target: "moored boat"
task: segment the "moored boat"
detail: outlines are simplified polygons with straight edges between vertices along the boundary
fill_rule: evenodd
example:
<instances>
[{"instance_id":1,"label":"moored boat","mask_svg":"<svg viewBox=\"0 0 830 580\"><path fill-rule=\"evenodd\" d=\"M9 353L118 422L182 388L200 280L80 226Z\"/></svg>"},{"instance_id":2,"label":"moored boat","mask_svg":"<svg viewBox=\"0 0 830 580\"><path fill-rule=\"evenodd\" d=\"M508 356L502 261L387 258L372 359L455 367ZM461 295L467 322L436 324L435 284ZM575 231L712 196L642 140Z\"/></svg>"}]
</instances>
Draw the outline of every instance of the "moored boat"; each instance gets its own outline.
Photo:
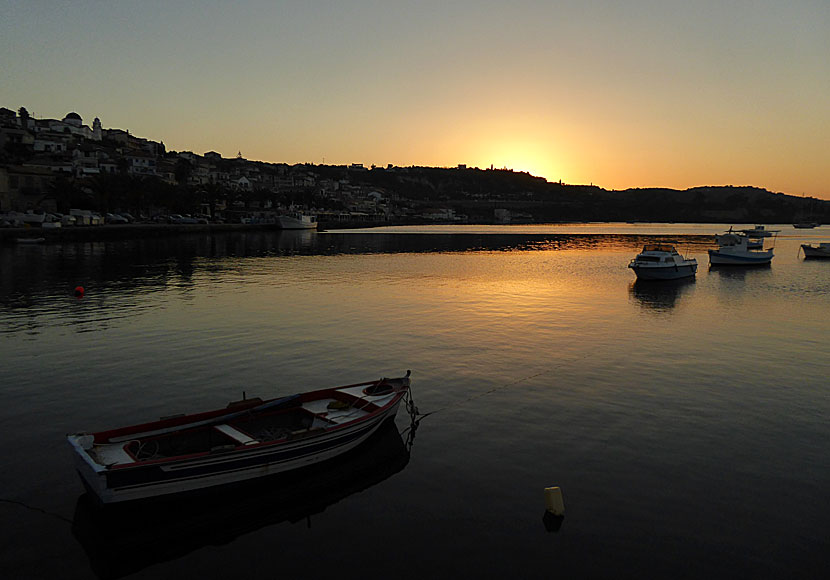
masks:
<instances>
[{"instance_id":1,"label":"moored boat","mask_svg":"<svg viewBox=\"0 0 830 580\"><path fill-rule=\"evenodd\" d=\"M86 487L103 503L112 503L189 491L223 485L293 470L336 457L360 445L387 420L394 417L401 402L409 396L410 374L408 370L406 376L308 392L264 401L257 398L232 403L223 409L163 419L153 422L93 433L79 433L66 436L74 452L75 465Z\"/></svg>"},{"instance_id":2,"label":"moored boat","mask_svg":"<svg viewBox=\"0 0 830 580\"><path fill-rule=\"evenodd\" d=\"M773 249L756 249L750 246L749 236L738 232L728 233L716 235L717 250L708 249L710 265L742 265L746 266L757 265L769 265L773 257Z\"/></svg>"},{"instance_id":3,"label":"moored boat","mask_svg":"<svg viewBox=\"0 0 830 580\"><path fill-rule=\"evenodd\" d=\"M815 246L808 244L802 244L801 249L804 253L805 259L830 259L830 242L822 242Z\"/></svg>"},{"instance_id":4,"label":"moored boat","mask_svg":"<svg viewBox=\"0 0 830 580\"><path fill-rule=\"evenodd\" d=\"M645 244L642 250L628 265L635 273L638 279L645 280L671 280L694 276L698 267L696 259L681 256L677 251L674 246L668 243Z\"/></svg>"},{"instance_id":5,"label":"moored boat","mask_svg":"<svg viewBox=\"0 0 830 580\"><path fill-rule=\"evenodd\" d=\"M729 238L724 238L724 236L729 236L736 233L739 235L743 235L747 237L746 244L747 248L751 250L763 249L764 245L764 237L753 237L745 234L743 230L733 230L732 227L724 233L715 235L715 241L720 247L725 239L728 244Z\"/></svg>"},{"instance_id":6,"label":"moored boat","mask_svg":"<svg viewBox=\"0 0 830 580\"><path fill-rule=\"evenodd\" d=\"M743 229L737 231L745 234L751 238L763 238L770 237L780 232L780 230L767 230L764 225L755 225L754 228Z\"/></svg>"},{"instance_id":7,"label":"moored boat","mask_svg":"<svg viewBox=\"0 0 830 580\"><path fill-rule=\"evenodd\" d=\"M776 236L781 230L767 230L764 225L755 225L754 228L738 230L737 231L744 234L748 237L747 246L750 249L763 249L764 245L764 239L767 238ZM727 233L734 233L731 227Z\"/></svg>"},{"instance_id":8,"label":"moored boat","mask_svg":"<svg viewBox=\"0 0 830 580\"><path fill-rule=\"evenodd\" d=\"M316 229L318 225L316 216L309 215L298 213L294 213L277 216L277 224L280 229Z\"/></svg>"}]
</instances>

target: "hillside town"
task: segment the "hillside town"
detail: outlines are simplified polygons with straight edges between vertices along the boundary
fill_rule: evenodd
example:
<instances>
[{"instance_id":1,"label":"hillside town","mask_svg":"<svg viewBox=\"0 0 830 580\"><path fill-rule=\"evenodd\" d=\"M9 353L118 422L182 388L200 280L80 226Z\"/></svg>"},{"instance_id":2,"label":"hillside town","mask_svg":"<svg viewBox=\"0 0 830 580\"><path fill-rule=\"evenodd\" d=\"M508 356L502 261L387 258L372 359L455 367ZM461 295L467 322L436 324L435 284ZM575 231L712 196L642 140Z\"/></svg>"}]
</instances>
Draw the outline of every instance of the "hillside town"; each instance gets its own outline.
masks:
<instances>
[{"instance_id":1,"label":"hillside town","mask_svg":"<svg viewBox=\"0 0 830 580\"><path fill-rule=\"evenodd\" d=\"M105 128L97 116L89 126L78 113L69 112L61 119L35 118L24 106L15 111L0 106L0 226L19 225L20 220L64 220L71 223L73 214L84 223L120 223L133 221L163 223L184 219L186 223L273 223L277 216L289 213L314 215L326 228L418 223L545 223L569 221L643 221L777 223L807 219L818 222L830 221L830 202L810 197L776 193L752 186L707 186L681 190L656 188L609 191L594 185L571 185L504 168L478 168L460 164L450 168L347 165L291 164L247 160L241 152L229 158L215 152L169 151L162 142L134 135L127 129Z\"/></svg>"},{"instance_id":2,"label":"hillside town","mask_svg":"<svg viewBox=\"0 0 830 580\"><path fill-rule=\"evenodd\" d=\"M0 214L11 212L62 215L76 209L98 214L127 215L132 219L164 221L171 214L192 216L213 221L263 220L275 214L291 211L309 212L328 222L388 222L414 216L421 219L459 220L450 209L433 209L415 214L395 193L361 183L359 176L369 170L360 164L336 168L303 164L293 165L246 160L240 152L235 158L224 158L217 152L168 151L163 142L132 135L127 129L105 129L97 116L90 126L74 111L59 119L33 118L24 107L17 111L0 107Z\"/></svg>"}]
</instances>

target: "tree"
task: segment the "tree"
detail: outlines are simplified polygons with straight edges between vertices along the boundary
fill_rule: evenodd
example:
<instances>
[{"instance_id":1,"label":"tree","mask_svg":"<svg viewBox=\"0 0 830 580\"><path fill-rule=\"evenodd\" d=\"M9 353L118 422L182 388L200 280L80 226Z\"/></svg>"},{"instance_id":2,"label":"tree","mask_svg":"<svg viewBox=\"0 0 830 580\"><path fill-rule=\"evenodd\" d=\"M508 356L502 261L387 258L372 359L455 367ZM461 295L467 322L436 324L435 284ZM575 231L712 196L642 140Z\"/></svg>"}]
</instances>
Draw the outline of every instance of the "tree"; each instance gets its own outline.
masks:
<instances>
[{"instance_id":1,"label":"tree","mask_svg":"<svg viewBox=\"0 0 830 580\"><path fill-rule=\"evenodd\" d=\"M211 218L216 217L216 208L218 201L227 197L227 190L223 187L217 184L210 183L202 187L197 193L197 201L201 204L207 204L209 207L209 214Z\"/></svg>"},{"instance_id":2,"label":"tree","mask_svg":"<svg viewBox=\"0 0 830 580\"><path fill-rule=\"evenodd\" d=\"M176 162L174 173L177 182L181 185L187 185L193 169L192 164L188 159L180 157Z\"/></svg>"},{"instance_id":3,"label":"tree","mask_svg":"<svg viewBox=\"0 0 830 580\"><path fill-rule=\"evenodd\" d=\"M93 209L99 209L93 206L92 199L92 195L78 184L77 179L60 176L50 184L50 193L55 198L58 211L62 213L68 213L70 208Z\"/></svg>"}]
</instances>

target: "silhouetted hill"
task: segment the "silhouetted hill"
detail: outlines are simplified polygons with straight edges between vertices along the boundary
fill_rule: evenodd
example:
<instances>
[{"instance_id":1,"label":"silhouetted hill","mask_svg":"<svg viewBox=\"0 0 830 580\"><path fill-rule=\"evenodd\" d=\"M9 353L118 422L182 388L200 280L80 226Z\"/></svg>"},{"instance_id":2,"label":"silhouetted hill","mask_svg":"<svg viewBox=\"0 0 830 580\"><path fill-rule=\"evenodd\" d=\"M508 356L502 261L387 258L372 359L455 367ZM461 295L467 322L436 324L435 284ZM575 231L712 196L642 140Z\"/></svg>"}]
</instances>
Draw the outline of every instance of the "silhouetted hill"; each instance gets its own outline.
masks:
<instances>
[{"instance_id":1,"label":"silhouetted hill","mask_svg":"<svg viewBox=\"0 0 830 580\"><path fill-rule=\"evenodd\" d=\"M636 221L770 223L788 223L809 217L818 222L830 222L830 202L807 197L797 197L750 186L707 186L681 190L665 188L643 188L620 190L606 190L596 186L553 183L527 173L502 170L467 168L396 167L366 170L359 174L345 167L315 166L314 171L332 179L348 178L351 182L377 188L411 203L415 208L433 205L454 208L457 213L469 216L470 221L494 221L494 209L505 209L531 217L528 221L542 222L559 221Z\"/></svg>"}]
</instances>

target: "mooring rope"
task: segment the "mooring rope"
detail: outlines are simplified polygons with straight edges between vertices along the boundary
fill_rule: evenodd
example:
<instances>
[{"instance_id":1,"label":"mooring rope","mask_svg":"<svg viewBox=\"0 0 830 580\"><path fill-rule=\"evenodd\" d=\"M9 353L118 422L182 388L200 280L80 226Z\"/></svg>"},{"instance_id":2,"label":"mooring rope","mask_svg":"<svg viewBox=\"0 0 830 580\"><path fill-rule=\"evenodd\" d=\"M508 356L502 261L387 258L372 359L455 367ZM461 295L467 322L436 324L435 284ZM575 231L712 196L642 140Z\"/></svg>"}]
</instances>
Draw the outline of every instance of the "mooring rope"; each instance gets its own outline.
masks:
<instances>
[{"instance_id":1,"label":"mooring rope","mask_svg":"<svg viewBox=\"0 0 830 580\"><path fill-rule=\"evenodd\" d=\"M47 511L47 510L34 506L32 506L23 502L9 499L0 498L0 503L6 503L20 506L32 511L35 511L65 522L70 524L74 524L74 521L59 514Z\"/></svg>"}]
</instances>

